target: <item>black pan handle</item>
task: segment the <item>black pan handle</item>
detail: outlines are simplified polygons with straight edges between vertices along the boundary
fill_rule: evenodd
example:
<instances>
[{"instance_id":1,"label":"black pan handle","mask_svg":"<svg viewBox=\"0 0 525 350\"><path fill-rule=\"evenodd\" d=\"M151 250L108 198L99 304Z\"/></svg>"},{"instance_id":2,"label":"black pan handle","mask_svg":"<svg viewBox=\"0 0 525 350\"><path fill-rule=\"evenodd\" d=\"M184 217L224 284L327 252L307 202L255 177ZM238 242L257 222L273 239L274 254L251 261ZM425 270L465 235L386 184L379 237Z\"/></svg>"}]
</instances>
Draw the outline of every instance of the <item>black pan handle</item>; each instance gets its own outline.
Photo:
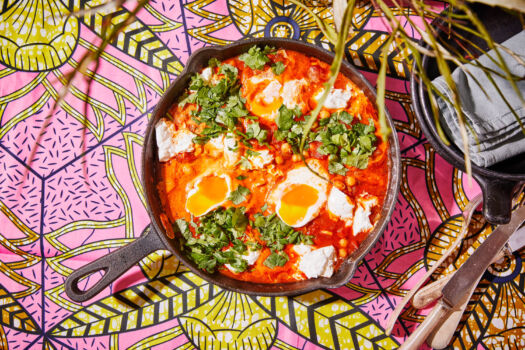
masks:
<instances>
[{"instance_id":1,"label":"black pan handle","mask_svg":"<svg viewBox=\"0 0 525 350\"><path fill-rule=\"evenodd\" d=\"M157 250L167 249L157 232L149 224L144 230L139 238L129 244L118 249L113 252L86 265L76 270L68 276L65 282L65 291L69 298L77 302L83 302L93 297L100 292L138 262L149 254ZM81 278L102 270L104 271L103 277L95 284L86 290L81 290L78 284Z\"/></svg>"},{"instance_id":2,"label":"black pan handle","mask_svg":"<svg viewBox=\"0 0 525 350\"><path fill-rule=\"evenodd\" d=\"M482 189L483 195L483 214L487 221L493 224L505 224L509 222L511 218L512 206L512 199L516 189L519 185L519 182L507 180L503 180L491 178L487 178L482 176L473 174Z\"/></svg>"}]
</instances>

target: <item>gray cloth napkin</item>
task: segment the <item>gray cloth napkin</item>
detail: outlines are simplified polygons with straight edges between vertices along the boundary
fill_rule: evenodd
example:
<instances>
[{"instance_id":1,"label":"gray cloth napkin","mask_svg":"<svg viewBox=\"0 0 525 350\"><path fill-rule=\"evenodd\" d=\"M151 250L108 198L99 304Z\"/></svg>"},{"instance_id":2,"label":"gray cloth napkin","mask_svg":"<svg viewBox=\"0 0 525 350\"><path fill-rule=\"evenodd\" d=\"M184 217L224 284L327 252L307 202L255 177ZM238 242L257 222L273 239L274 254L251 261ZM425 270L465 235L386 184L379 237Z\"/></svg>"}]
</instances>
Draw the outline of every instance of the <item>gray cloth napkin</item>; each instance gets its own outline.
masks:
<instances>
[{"instance_id":1,"label":"gray cloth napkin","mask_svg":"<svg viewBox=\"0 0 525 350\"><path fill-rule=\"evenodd\" d=\"M516 155L523 153L525 158L525 137L518 122L496 89L482 70L468 63L467 68L476 78L486 91L487 95L481 90L477 82L458 67L452 73L462 104L462 110L467 121L474 131L478 139L474 137L468 127L469 141L468 145L472 162L481 167L487 167ZM437 97L438 106L440 110L442 126L449 137L459 148L463 150L463 145L459 127L457 115L452 106L442 98ZM523 124L525 124L525 110L519 98L507 80L494 74L490 74L514 111L515 110ZM522 57L520 58L525 61L525 31L522 31L501 44ZM513 57L500 49L499 50L512 74L521 77L525 77L525 68ZM432 81L436 87L440 91L452 101L451 93L443 77L441 76ZM479 61L483 66L491 68L496 71L502 71L486 56L489 55L498 61L494 52L490 51L486 54L480 57ZM525 98L525 80L516 83Z\"/></svg>"}]
</instances>

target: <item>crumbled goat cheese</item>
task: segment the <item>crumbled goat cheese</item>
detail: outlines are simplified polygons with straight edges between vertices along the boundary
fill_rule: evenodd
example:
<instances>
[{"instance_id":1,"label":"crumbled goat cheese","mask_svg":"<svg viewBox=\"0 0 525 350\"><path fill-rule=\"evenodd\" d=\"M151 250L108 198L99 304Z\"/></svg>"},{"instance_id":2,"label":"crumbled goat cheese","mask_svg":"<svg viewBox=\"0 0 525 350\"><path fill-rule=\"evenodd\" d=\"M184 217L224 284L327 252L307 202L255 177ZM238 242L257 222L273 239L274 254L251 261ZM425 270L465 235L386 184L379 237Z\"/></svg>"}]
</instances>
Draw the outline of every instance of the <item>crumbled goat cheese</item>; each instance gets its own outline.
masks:
<instances>
[{"instance_id":1,"label":"crumbled goat cheese","mask_svg":"<svg viewBox=\"0 0 525 350\"><path fill-rule=\"evenodd\" d=\"M165 119L161 119L155 126L157 145L158 146L159 160L163 162L167 161L178 153L191 152L194 150L194 145L192 141L195 136L194 134L186 130L175 130L174 124Z\"/></svg>"},{"instance_id":2,"label":"crumbled goat cheese","mask_svg":"<svg viewBox=\"0 0 525 350\"><path fill-rule=\"evenodd\" d=\"M303 272L308 278L327 277L331 277L334 271L334 266L333 266L335 254L335 248L332 246L328 246L311 251L303 256L302 256L299 262L299 270Z\"/></svg>"}]
</instances>

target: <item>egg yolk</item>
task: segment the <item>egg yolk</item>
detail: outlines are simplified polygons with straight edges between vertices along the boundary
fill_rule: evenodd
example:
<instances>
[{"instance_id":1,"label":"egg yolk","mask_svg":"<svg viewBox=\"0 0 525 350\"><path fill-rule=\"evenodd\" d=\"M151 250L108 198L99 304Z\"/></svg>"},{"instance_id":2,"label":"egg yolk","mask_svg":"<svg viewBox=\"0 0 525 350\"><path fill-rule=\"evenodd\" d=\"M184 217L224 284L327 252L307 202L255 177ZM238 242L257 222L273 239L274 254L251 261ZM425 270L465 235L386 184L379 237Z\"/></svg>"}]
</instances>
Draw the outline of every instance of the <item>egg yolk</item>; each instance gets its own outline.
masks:
<instances>
[{"instance_id":1,"label":"egg yolk","mask_svg":"<svg viewBox=\"0 0 525 350\"><path fill-rule=\"evenodd\" d=\"M303 184L299 184L291 187L292 188L281 197L280 206L278 212L281 219L287 224L291 226L297 225L299 223L306 217L309 207L315 204L319 198L319 194L318 190L308 185Z\"/></svg>"},{"instance_id":2,"label":"egg yolk","mask_svg":"<svg viewBox=\"0 0 525 350\"><path fill-rule=\"evenodd\" d=\"M197 185L197 189L187 198L186 209L195 216L200 216L206 213L213 208L225 201L229 191L228 184L225 178L216 176L206 176Z\"/></svg>"},{"instance_id":3,"label":"egg yolk","mask_svg":"<svg viewBox=\"0 0 525 350\"><path fill-rule=\"evenodd\" d=\"M279 91L274 89L277 87L280 89L280 84L274 84L270 81L265 81L258 84L248 86L247 91L248 93L246 97L247 101L247 108L255 115L261 117L269 117L276 113L283 103L283 98L279 95ZM269 87L274 87L268 91L267 91Z\"/></svg>"}]
</instances>

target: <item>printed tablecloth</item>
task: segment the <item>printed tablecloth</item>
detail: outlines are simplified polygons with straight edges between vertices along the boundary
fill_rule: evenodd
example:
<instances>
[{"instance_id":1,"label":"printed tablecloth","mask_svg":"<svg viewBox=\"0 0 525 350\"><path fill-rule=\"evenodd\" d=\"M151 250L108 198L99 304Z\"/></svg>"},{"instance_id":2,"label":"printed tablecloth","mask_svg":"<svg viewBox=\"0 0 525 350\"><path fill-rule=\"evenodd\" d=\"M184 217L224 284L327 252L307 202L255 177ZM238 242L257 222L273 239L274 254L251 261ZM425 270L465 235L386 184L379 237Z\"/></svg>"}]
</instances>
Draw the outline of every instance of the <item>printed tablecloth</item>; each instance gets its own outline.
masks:
<instances>
[{"instance_id":1,"label":"printed tablecloth","mask_svg":"<svg viewBox=\"0 0 525 350\"><path fill-rule=\"evenodd\" d=\"M442 254L458 232L462 221L460 211L481 190L437 155L421 133L411 107L407 70L402 52L390 51L387 105L395 121L402 152L403 181L395 211L386 232L361 263L354 277L342 288L316 291L295 297L256 297L225 291L196 277L165 250L150 255L95 298L81 304L70 301L64 291L64 280L73 270L133 241L149 223L140 176L140 155L144 133L152 107L183 67L190 54L204 45L221 45L246 38L268 36L290 37L331 48L308 13L285 1L255 0L248 2L237 0L151 0L136 18L103 53L96 73L94 63L83 70L84 77L76 79L60 108L48 119L51 108L72 69L77 68L84 52L95 50L104 34L102 23L112 14L113 24L125 21L135 3L125 3L123 8L103 7L78 17L66 15L73 11L93 9L104 2L95 0L2 0L0 12L0 349L133 349L248 348L253 349L396 348L423 319L427 311L406 307L391 336L383 334L387 319L404 294ZM491 267L478 287L453 340L453 348L524 348L524 286L523 250ZM386 39L385 23L369 4L361 4L355 12L353 22L354 30L347 44L347 57L375 84L380 51ZM435 275L452 271L490 230L477 213L471 234L449 267ZM332 23L330 8L312 5L311 10ZM36 145L42 126L49 122L44 134ZM88 92L87 77L94 77ZM32 150L36 150L33 162L29 162ZM92 285L95 276L83 282Z\"/></svg>"}]
</instances>

